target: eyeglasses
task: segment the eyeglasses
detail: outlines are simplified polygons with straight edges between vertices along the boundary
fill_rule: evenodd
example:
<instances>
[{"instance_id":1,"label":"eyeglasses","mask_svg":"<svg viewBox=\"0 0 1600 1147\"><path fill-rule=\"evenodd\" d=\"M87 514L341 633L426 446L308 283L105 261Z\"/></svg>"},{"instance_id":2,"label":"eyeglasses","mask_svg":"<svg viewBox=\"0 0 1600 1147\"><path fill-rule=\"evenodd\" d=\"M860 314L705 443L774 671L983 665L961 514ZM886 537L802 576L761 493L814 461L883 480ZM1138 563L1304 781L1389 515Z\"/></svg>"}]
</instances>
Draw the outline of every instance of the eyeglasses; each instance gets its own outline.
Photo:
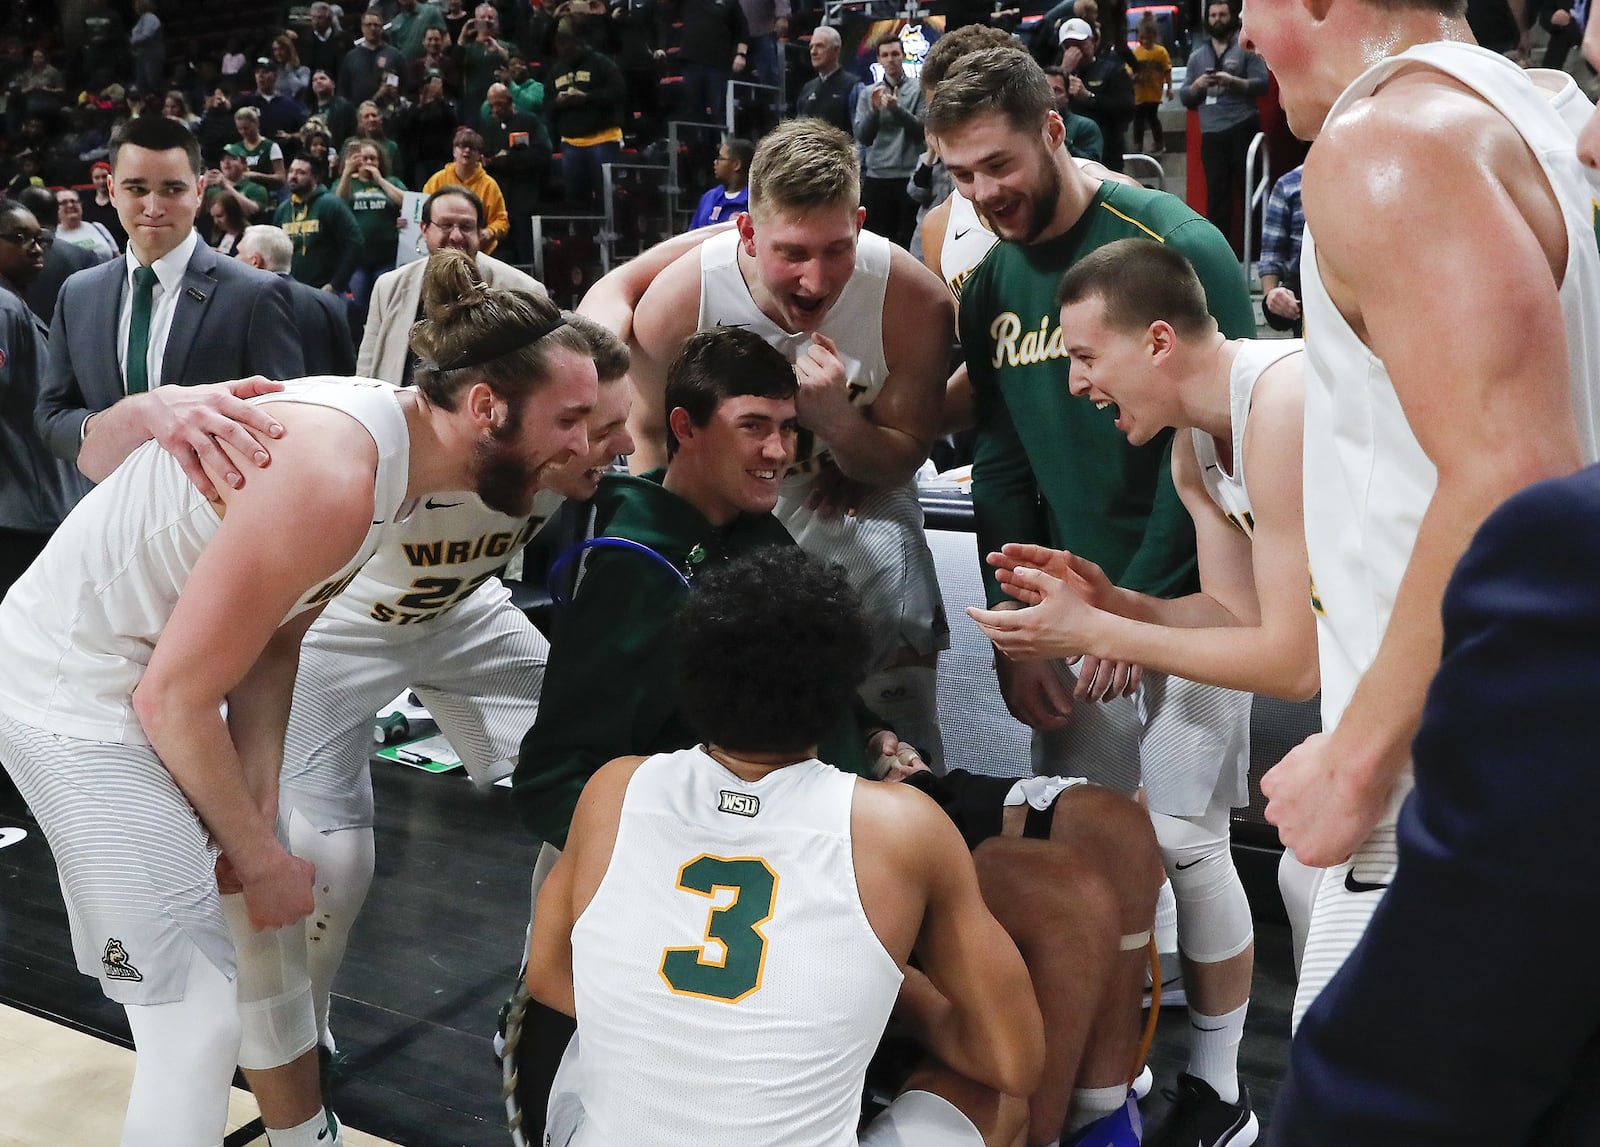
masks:
<instances>
[{"instance_id":1,"label":"eyeglasses","mask_svg":"<svg viewBox=\"0 0 1600 1147\"><path fill-rule=\"evenodd\" d=\"M0 239L19 247L37 246L42 249L50 247L54 241L53 237L40 232L13 232L0 234Z\"/></svg>"},{"instance_id":2,"label":"eyeglasses","mask_svg":"<svg viewBox=\"0 0 1600 1147\"><path fill-rule=\"evenodd\" d=\"M448 224L429 221L424 221L423 226L432 228L446 235L458 235L466 237L478 234L479 228L476 223L465 224L455 223Z\"/></svg>"}]
</instances>

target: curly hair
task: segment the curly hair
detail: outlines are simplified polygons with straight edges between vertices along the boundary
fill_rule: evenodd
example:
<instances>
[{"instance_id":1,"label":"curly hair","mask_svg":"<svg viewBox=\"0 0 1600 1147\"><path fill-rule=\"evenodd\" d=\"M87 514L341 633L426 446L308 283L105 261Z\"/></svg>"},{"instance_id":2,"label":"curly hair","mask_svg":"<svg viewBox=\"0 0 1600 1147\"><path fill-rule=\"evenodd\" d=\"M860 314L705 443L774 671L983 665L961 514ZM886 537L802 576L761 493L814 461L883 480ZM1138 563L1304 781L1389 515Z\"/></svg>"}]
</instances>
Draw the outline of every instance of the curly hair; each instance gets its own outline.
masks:
<instances>
[{"instance_id":1,"label":"curly hair","mask_svg":"<svg viewBox=\"0 0 1600 1147\"><path fill-rule=\"evenodd\" d=\"M858 599L838 565L826 565L793 545L760 549L697 575L694 589L675 619L678 698L683 718L706 742L734 752L798 753L818 744L848 718L857 688L865 678L870 645Z\"/></svg>"}]
</instances>

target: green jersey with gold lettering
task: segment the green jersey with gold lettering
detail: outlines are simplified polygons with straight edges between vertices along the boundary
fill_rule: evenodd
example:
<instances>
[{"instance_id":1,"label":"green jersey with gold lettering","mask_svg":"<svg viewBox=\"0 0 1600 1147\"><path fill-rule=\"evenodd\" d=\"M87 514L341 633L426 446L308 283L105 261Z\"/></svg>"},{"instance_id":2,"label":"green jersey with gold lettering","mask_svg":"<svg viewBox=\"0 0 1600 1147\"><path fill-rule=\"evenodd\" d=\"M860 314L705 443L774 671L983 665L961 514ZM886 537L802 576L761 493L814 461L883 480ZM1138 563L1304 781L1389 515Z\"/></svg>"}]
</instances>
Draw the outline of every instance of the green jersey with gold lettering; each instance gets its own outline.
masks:
<instances>
[{"instance_id":1,"label":"green jersey with gold lettering","mask_svg":"<svg viewBox=\"0 0 1600 1147\"><path fill-rule=\"evenodd\" d=\"M997 244L963 284L958 325L971 381L978 433L973 471L973 497L981 556L1009 542L1031 542L1067 549L1099 564L1117 585L1165 598L1196 591L1198 583L1193 526L1170 479L1170 430L1136 448L1114 424L1115 414L1068 390L1068 356L1062 344L1055 294L1062 275L1083 255L1118 239L1145 237L1172 245L1193 263L1222 332L1230 338L1254 336L1254 312L1239 262L1221 234L1174 195L1107 181L1068 233L1034 245ZM986 563L982 569L989 603L1006 600Z\"/></svg>"}]
</instances>

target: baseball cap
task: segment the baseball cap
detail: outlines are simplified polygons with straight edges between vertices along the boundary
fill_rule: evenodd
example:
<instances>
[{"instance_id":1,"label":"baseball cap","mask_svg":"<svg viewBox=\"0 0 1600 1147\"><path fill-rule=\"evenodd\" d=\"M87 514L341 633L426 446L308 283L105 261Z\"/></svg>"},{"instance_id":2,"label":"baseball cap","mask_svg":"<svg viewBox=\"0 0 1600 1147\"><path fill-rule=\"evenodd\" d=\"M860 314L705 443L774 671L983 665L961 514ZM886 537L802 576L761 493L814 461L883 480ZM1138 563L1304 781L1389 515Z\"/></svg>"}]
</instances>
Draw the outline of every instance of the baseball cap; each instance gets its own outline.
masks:
<instances>
[{"instance_id":1,"label":"baseball cap","mask_svg":"<svg viewBox=\"0 0 1600 1147\"><path fill-rule=\"evenodd\" d=\"M1071 18L1062 23L1058 32L1058 44L1064 44L1070 41L1077 41L1094 39L1094 32L1090 25L1084 20L1080 18Z\"/></svg>"}]
</instances>

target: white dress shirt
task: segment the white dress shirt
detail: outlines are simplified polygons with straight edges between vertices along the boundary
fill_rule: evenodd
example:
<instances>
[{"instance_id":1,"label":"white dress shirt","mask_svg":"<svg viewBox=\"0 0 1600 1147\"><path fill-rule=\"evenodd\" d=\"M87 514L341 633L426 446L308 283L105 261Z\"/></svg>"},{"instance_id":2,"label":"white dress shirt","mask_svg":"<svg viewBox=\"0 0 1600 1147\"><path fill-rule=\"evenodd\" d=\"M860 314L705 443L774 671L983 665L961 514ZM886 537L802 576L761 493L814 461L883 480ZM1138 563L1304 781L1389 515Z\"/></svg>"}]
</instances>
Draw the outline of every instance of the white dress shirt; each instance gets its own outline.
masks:
<instances>
[{"instance_id":1,"label":"white dress shirt","mask_svg":"<svg viewBox=\"0 0 1600 1147\"><path fill-rule=\"evenodd\" d=\"M188 236L173 250L151 264L159 280L153 289L152 307L147 349L147 377L152 390L165 381L161 376L165 350L187 266L199 241L198 233L192 229ZM125 288L119 318L117 345L119 367L126 393L128 348L134 291L133 278L135 269L140 265L131 246L125 256Z\"/></svg>"}]
</instances>

